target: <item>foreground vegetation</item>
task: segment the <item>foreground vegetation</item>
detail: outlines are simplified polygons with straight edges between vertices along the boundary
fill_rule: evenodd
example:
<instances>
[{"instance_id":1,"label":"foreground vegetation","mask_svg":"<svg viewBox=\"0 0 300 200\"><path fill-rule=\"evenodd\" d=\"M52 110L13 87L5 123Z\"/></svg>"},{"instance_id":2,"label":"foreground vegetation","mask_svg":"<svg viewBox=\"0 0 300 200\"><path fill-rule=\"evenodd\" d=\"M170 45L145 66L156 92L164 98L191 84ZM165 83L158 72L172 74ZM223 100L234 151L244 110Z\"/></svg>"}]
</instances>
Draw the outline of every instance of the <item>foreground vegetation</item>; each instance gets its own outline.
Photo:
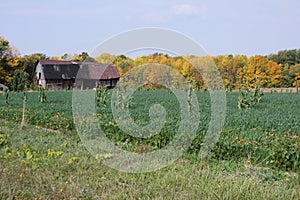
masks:
<instances>
[{"instance_id":1,"label":"foreground vegetation","mask_svg":"<svg viewBox=\"0 0 300 200\"><path fill-rule=\"evenodd\" d=\"M154 198L161 199L278 199L299 199L300 195L298 174L291 172L282 172L254 166L246 159L241 162L206 160L202 162L195 162L191 159L181 158L170 166L156 172L141 174L129 174L116 171L101 164L101 160L97 160L87 152L77 136L65 133L47 130L33 126L27 126L26 130L20 132L18 124L3 121L0 130L2 140L0 154L0 199L150 199Z\"/></svg>"},{"instance_id":2,"label":"foreground vegetation","mask_svg":"<svg viewBox=\"0 0 300 200\"><path fill-rule=\"evenodd\" d=\"M219 141L213 151L212 157L222 160L240 160L250 156L253 162L260 163L268 167L286 170L295 170L300 168L300 139L299 135L300 125L299 119L300 113L300 95L287 93L283 94L275 93L269 93L265 94L263 101L254 108L241 110L237 108L238 100L238 93L227 93L227 113L225 125ZM126 150L133 151L138 145L146 145L149 150L155 150L163 147L168 144L176 133L180 119L180 106L175 96L164 89L158 91L140 91L135 93L130 103L130 108L131 116L139 125L146 125L149 121L149 112L150 106L156 103L162 104L167 111L166 124L160 133L148 139L134 138L120 130L113 118L110 106L110 90L108 94L107 105L97 110L100 123L107 136L116 144ZM72 115L72 91L51 92L47 93L47 102L43 103L39 102L38 93L28 93L25 117L26 123L64 132L69 131L74 132L75 128ZM198 92L200 116L200 123L197 131L198 135L189 150L189 154L198 153L210 119L210 98L208 92ZM5 99L1 96L0 102L1 108L0 118L20 123L22 118L23 93L16 93L9 96L9 105L5 104ZM94 95L95 91L86 91L87 94Z\"/></svg>"},{"instance_id":3,"label":"foreground vegetation","mask_svg":"<svg viewBox=\"0 0 300 200\"><path fill-rule=\"evenodd\" d=\"M11 198L22 199L36 198L40 199L101 198L131 199L135 198L186 199L296 199L300 199L300 155L300 140L299 136L300 124L300 94L265 93L262 102L252 109L237 109L238 93L227 93L227 100L228 105L226 122L219 141L209 156L204 160L200 161L197 156L210 119L210 105L209 92L198 92L199 106L201 122L197 131L198 135L187 153L170 166L156 172L140 174L128 174L119 172L104 166L102 162L105 156L96 159L90 155L83 145L75 131L72 116L72 91L62 91L58 92L47 92L47 102L40 103L38 93L27 93L27 99L24 128L20 131L20 124L22 119L23 93L10 94L8 106L4 96L0 96L0 194L1 199ZM115 144L126 150L141 153L145 150L154 151L166 145L172 140L180 119L179 105L174 95L165 90L157 91L137 91L130 103L131 117L143 126L149 122L148 110L155 103L161 103L168 112L166 124L161 133L148 139L133 138L120 130L112 116L110 106L102 107L97 111L100 123L106 134ZM108 91L106 102L110 102L110 91ZM86 91L92 94L96 91Z\"/></svg>"}]
</instances>

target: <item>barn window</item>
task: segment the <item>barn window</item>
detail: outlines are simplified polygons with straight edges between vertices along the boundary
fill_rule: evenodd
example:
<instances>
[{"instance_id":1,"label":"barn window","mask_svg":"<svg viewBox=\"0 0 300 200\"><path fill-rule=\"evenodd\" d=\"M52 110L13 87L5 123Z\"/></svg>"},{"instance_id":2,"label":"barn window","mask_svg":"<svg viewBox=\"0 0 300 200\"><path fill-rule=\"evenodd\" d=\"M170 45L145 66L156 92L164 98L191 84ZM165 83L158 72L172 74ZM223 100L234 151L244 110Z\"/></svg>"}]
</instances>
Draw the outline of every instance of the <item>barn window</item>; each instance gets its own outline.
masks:
<instances>
[{"instance_id":1,"label":"barn window","mask_svg":"<svg viewBox=\"0 0 300 200\"><path fill-rule=\"evenodd\" d=\"M41 72L39 72L38 77L38 79L41 79Z\"/></svg>"},{"instance_id":2,"label":"barn window","mask_svg":"<svg viewBox=\"0 0 300 200\"><path fill-rule=\"evenodd\" d=\"M57 65L55 65L53 66L55 71L60 71L60 67Z\"/></svg>"}]
</instances>

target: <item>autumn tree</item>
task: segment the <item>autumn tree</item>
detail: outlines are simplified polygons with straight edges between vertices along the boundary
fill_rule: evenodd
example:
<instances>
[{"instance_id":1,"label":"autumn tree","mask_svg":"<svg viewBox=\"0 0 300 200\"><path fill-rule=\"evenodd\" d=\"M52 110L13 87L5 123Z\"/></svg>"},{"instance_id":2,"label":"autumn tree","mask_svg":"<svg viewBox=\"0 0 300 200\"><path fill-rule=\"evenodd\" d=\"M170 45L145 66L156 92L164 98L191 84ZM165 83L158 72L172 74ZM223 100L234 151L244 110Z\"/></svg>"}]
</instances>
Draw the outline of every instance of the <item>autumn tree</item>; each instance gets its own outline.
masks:
<instances>
[{"instance_id":1,"label":"autumn tree","mask_svg":"<svg viewBox=\"0 0 300 200\"><path fill-rule=\"evenodd\" d=\"M57 61L63 60L62 57L58 56L54 56L50 57L50 60L59 60Z\"/></svg>"},{"instance_id":2,"label":"autumn tree","mask_svg":"<svg viewBox=\"0 0 300 200\"><path fill-rule=\"evenodd\" d=\"M271 87L280 87L282 77L281 70L281 66L277 64L277 63L273 61L269 61L268 64L267 75L268 73L268 85L266 86Z\"/></svg>"},{"instance_id":3,"label":"autumn tree","mask_svg":"<svg viewBox=\"0 0 300 200\"><path fill-rule=\"evenodd\" d=\"M0 36L0 79L0 83L3 83L9 85L12 79L12 75L14 70L18 68L19 64L19 60L20 58L19 53L16 48L12 47L8 41L4 38Z\"/></svg>"},{"instance_id":4,"label":"autumn tree","mask_svg":"<svg viewBox=\"0 0 300 200\"><path fill-rule=\"evenodd\" d=\"M237 68L235 68L234 64L234 60L232 55L227 55L225 56L218 56L214 58L214 61L221 74L226 88L229 90L233 89L235 86L237 75Z\"/></svg>"},{"instance_id":5,"label":"autumn tree","mask_svg":"<svg viewBox=\"0 0 300 200\"><path fill-rule=\"evenodd\" d=\"M245 78L244 69L248 64L248 60L247 56L243 55L235 55L233 58L233 67L235 71L234 85L234 89L235 88L237 89L242 87L244 83Z\"/></svg>"},{"instance_id":6,"label":"autumn tree","mask_svg":"<svg viewBox=\"0 0 300 200\"><path fill-rule=\"evenodd\" d=\"M251 56L248 60L248 62L247 64L244 68L244 83L248 85L249 87L253 88L256 83L259 82L259 84L263 87L265 87L266 86L268 81L267 76L268 63L268 59L266 57L259 55L255 56Z\"/></svg>"},{"instance_id":7,"label":"autumn tree","mask_svg":"<svg viewBox=\"0 0 300 200\"><path fill-rule=\"evenodd\" d=\"M102 53L102 54L95 58L96 62L106 64L111 64L115 61L116 57L117 56L107 53Z\"/></svg>"},{"instance_id":8,"label":"autumn tree","mask_svg":"<svg viewBox=\"0 0 300 200\"><path fill-rule=\"evenodd\" d=\"M292 66L291 69L291 75L293 79L293 81L292 86L297 87L299 87L300 85L300 64L299 64L295 66Z\"/></svg>"},{"instance_id":9,"label":"autumn tree","mask_svg":"<svg viewBox=\"0 0 300 200\"><path fill-rule=\"evenodd\" d=\"M113 61L113 65L116 66L120 74L121 75L122 75L128 71L132 68L133 68L133 63L134 61L130 58L123 55L119 55L121 56L117 56L115 60Z\"/></svg>"},{"instance_id":10,"label":"autumn tree","mask_svg":"<svg viewBox=\"0 0 300 200\"><path fill-rule=\"evenodd\" d=\"M188 61L186 60L185 59L182 63L182 66L181 73L185 78L189 79L189 77L191 77L193 70L192 72L192 67Z\"/></svg>"}]
</instances>

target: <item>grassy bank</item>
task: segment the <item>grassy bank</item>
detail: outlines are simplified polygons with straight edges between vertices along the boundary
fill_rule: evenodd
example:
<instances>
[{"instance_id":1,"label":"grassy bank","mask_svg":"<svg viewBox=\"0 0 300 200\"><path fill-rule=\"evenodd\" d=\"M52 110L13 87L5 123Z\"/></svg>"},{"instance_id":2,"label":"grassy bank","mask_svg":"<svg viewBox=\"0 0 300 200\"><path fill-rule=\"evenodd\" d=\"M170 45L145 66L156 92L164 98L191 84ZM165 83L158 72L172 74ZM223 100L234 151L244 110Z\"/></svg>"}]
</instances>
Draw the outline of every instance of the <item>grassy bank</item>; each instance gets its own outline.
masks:
<instances>
[{"instance_id":1,"label":"grassy bank","mask_svg":"<svg viewBox=\"0 0 300 200\"><path fill-rule=\"evenodd\" d=\"M129 174L116 171L101 164L101 160L97 160L88 153L78 137L59 132L46 131L42 129L37 130L35 126L27 126L25 131L19 131L19 124L2 121L0 132L2 138L7 137L1 140L0 155L0 199L127 199L233 199L299 199L300 195L299 184L299 175L293 172L281 172L254 166L246 159L241 162L207 160L200 162L194 162L184 157L165 168L151 173L135 174Z\"/></svg>"}]
</instances>

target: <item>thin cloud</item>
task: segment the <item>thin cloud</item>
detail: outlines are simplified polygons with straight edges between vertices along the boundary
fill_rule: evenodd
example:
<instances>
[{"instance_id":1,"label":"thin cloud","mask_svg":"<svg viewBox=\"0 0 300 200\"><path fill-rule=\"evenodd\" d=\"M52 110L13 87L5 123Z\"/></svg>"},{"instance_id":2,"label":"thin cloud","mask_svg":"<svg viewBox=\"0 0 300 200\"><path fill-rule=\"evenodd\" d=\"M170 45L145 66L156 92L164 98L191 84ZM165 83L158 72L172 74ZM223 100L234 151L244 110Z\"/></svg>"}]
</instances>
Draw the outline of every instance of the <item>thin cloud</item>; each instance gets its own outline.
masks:
<instances>
[{"instance_id":1,"label":"thin cloud","mask_svg":"<svg viewBox=\"0 0 300 200\"><path fill-rule=\"evenodd\" d=\"M186 4L182 4L180 5L176 5L173 7L172 8L173 13L177 15L185 15L189 16L194 15L199 15L200 11L195 7L191 5Z\"/></svg>"},{"instance_id":2,"label":"thin cloud","mask_svg":"<svg viewBox=\"0 0 300 200\"><path fill-rule=\"evenodd\" d=\"M29 16L36 17L63 17L72 16L76 17L80 16L91 17L95 17L99 16L104 17L114 11L112 7L106 7L97 5L91 6L87 4L83 4L82 6L73 7L69 7L69 5L65 4L57 5L57 2L54 3L33 1L23 2L18 1L14 2L7 2L0 5L2 9L1 15L8 15L20 17L25 17Z\"/></svg>"},{"instance_id":3,"label":"thin cloud","mask_svg":"<svg viewBox=\"0 0 300 200\"><path fill-rule=\"evenodd\" d=\"M183 17L184 18L191 18L193 17L198 19L205 20L206 18L207 8L204 6L198 6L187 4L178 4L170 7L162 7L158 9L156 8L149 8L143 12L141 12L142 9L133 10L130 15L134 17L130 18L136 19L137 18L133 16L139 16L139 21L147 22L162 23L167 23L173 21L175 21Z\"/></svg>"},{"instance_id":4,"label":"thin cloud","mask_svg":"<svg viewBox=\"0 0 300 200\"><path fill-rule=\"evenodd\" d=\"M159 6L151 4L147 7L140 5L135 6L134 8L126 4L112 5L111 4L95 3L91 5L82 3L82 5L75 7L69 7L69 4L65 3L59 5L55 0L54 3L42 2L35 0L22 1L16 0L18 1L9 1L1 5L2 9L0 16L7 15L19 17L80 17L90 18L92 17L104 20L118 21L122 21L130 22L135 21L139 23L158 23L165 24L183 18L190 18L205 19L207 7L197 5L187 4L177 4L173 5L167 4L163 4ZM120 13L112 16L111 13ZM124 15L124 11L127 11Z\"/></svg>"}]
</instances>

